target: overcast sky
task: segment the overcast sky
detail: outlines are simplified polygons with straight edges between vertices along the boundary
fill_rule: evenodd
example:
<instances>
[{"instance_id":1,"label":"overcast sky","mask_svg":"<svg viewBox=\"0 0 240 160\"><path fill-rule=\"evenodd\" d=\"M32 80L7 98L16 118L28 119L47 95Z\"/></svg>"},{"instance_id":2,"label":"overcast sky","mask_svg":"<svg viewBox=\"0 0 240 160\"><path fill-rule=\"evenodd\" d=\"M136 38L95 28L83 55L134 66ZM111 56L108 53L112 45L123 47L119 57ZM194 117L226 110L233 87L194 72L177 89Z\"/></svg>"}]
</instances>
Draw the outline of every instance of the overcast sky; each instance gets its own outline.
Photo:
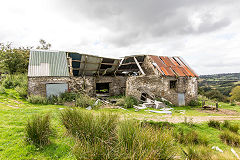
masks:
<instances>
[{"instance_id":1,"label":"overcast sky","mask_svg":"<svg viewBox=\"0 0 240 160\"><path fill-rule=\"evenodd\" d=\"M0 26L0 43L12 42L14 46L37 46L39 39L43 39L52 44L52 50L75 51L82 53L118 58L126 55L141 54L149 54L167 56L182 56L195 71L199 74L206 74L236 72L240 72L240 0L0 0L1 9L0 10L1 19Z\"/></svg>"}]
</instances>

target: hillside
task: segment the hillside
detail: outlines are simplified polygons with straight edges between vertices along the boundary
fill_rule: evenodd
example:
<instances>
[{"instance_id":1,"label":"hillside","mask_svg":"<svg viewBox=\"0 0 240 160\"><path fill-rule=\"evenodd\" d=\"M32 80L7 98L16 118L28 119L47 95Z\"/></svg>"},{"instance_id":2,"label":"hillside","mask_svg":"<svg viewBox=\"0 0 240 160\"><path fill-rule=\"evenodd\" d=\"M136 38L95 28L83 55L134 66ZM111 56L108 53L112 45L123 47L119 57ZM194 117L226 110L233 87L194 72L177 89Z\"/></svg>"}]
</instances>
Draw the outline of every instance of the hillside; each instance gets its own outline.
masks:
<instances>
[{"instance_id":1,"label":"hillside","mask_svg":"<svg viewBox=\"0 0 240 160\"><path fill-rule=\"evenodd\" d=\"M199 88L203 89L206 92L212 89L216 89L220 91L223 95L228 96L232 89L233 88L238 85L240 85L240 73L225 73L223 74L204 75L201 75L199 81Z\"/></svg>"}]
</instances>

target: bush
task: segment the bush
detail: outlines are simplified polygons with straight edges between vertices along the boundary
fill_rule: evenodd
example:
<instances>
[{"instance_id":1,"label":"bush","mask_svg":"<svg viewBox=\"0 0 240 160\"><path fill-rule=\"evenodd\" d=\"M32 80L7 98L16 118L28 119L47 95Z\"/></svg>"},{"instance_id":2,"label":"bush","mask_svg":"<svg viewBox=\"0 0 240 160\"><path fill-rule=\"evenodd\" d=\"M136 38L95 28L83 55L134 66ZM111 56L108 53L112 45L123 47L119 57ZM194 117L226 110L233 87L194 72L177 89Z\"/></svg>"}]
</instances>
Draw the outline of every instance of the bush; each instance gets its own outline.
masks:
<instances>
[{"instance_id":1,"label":"bush","mask_svg":"<svg viewBox=\"0 0 240 160\"><path fill-rule=\"evenodd\" d=\"M51 132L50 123L50 116L48 115L42 116L38 115L34 115L31 120L29 120L27 121L26 130L26 138L27 142L29 142L37 146L37 147L41 147L50 143L49 138L50 135L52 131Z\"/></svg>"},{"instance_id":2,"label":"bush","mask_svg":"<svg viewBox=\"0 0 240 160\"><path fill-rule=\"evenodd\" d=\"M201 106L201 103L199 101L195 100L191 100L189 103L189 106Z\"/></svg>"},{"instance_id":3,"label":"bush","mask_svg":"<svg viewBox=\"0 0 240 160\"><path fill-rule=\"evenodd\" d=\"M6 75L2 80L2 86L7 89L9 89L16 88L17 86L25 88L27 88L28 84L27 75L21 74L17 74L19 75Z\"/></svg>"},{"instance_id":4,"label":"bush","mask_svg":"<svg viewBox=\"0 0 240 160\"><path fill-rule=\"evenodd\" d=\"M23 98L27 98L27 93L28 95L27 88L17 86L15 90L16 90L16 91L19 95L19 96Z\"/></svg>"},{"instance_id":5,"label":"bush","mask_svg":"<svg viewBox=\"0 0 240 160\"><path fill-rule=\"evenodd\" d=\"M48 104L48 102L47 98L39 95L32 95L28 96L28 97L27 101L33 104L44 104L44 105Z\"/></svg>"},{"instance_id":6,"label":"bush","mask_svg":"<svg viewBox=\"0 0 240 160\"><path fill-rule=\"evenodd\" d=\"M208 126L211 127L218 129L221 129L221 123L219 121L211 120L208 122Z\"/></svg>"},{"instance_id":7,"label":"bush","mask_svg":"<svg viewBox=\"0 0 240 160\"><path fill-rule=\"evenodd\" d=\"M60 97L63 101L64 102L71 102L75 100L76 100L76 98L77 94L72 92L67 92L60 94L59 98Z\"/></svg>"},{"instance_id":8,"label":"bush","mask_svg":"<svg viewBox=\"0 0 240 160\"><path fill-rule=\"evenodd\" d=\"M95 102L94 99L93 99L87 95L85 94L79 94L76 99L76 105L77 107L81 107L85 108L89 106L93 106L94 102Z\"/></svg>"},{"instance_id":9,"label":"bush","mask_svg":"<svg viewBox=\"0 0 240 160\"><path fill-rule=\"evenodd\" d=\"M220 134L220 136L221 140L227 144L231 146L237 147L240 146L240 136L227 130L223 132Z\"/></svg>"},{"instance_id":10,"label":"bush","mask_svg":"<svg viewBox=\"0 0 240 160\"><path fill-rule=\"evenodd\" d=\"M136 98L129 96L128 96L118 99L116 105L119 106L123 106L125 108L133 108L134 105L138 105L138 100Z\"/></svg>"},{"instance_id":11,"label":"bush","mask_svg":"<svg viewBox=\"0 0 240 160\"><path fill-rule=\"evenodd\" d=\"M124 101L125 99L125 102L124 107L127 108L133 108L133 105L138 105L138 102L136 98L130 96L126 96L128 97L125 97Z\"/></svg>"},{"instance_id":12,"label":"bush","mask_svg":"<svg viewBox=\"0 0 240 160\"><path fill-rule=\"evenodd\" d=\"M6 91L4 87L0 86L0 94L6 94Z\"/></svg>"}]
</instances>

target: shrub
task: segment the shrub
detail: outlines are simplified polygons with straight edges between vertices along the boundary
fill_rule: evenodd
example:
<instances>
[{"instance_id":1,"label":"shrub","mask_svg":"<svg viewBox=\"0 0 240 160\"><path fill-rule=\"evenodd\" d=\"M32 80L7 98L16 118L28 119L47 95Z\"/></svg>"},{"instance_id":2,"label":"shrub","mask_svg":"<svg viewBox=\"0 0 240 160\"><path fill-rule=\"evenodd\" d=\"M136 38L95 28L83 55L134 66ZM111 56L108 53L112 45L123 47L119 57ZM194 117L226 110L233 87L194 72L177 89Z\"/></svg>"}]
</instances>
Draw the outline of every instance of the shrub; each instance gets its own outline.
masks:
<instances>
[{"instance_id":1,"label":"shrub","mask_svg":"<svg viewBox=\"0 0 240 160\"><path fill-rule=\"evenodd\" d=\"M221 123L219 121L211 120L208 122L208 126L211 127L218 129L221 129Z\"/></svg>"},{"instance_id":2,"label":"shrub","mask_svg":"<svg viewBox=\"0 0 240 160\"><path fill-rule=\"evenodd\" d=\"M48 115L43 116L39 115L34 115L31 120L29 120L27 121L26 130L26 138L27 142L29 142L39 147L41 147L50 143L49 138L50 135L52 131L51 132L50 123L50 116Z\"/></svg>"},{"instance_id":3,"label":"shrub","mask_svg":"<svg viewBox=\"0 0 240 160\"><path fill-rule=\"evenodd\" d=\"M0 87L0 94L5 94L6 92L5 88L1 86Z\"/></svg>"},{"instance_id":4,"label":"shrub","mask_svg":"<svg viewBox=\"0 0 240 160\"><path fill-rule=\"evenodd\" d=\"M64 92L66 93L61 93L59 97L64 101L62 102L71 102L75 100L76 100L76 95L77 97L76 93L72 92Z\"/></svg>"},{"instance_id":5,"label":"shrub","mask_svg":"<svg viewBox=\"0 0 240 160\"><path fill-rule=\"evenodd\" d=\"M133 108L133 105L138 105L138 102L136 98L129 96L128 96L124 98L125 102L124 107L127 108Z\"/></svg>"},{"instance_id":6,"label":"shrub","mask_svg":"<svg viewBox=\"0 0 240 160\"><path fill-rule=\"evenodd\" d=\"M16 91L19 95L19 96L23 98L27 98L27 93L28 95L27 88L17 86L15 90L16 90Z\"/></svg>"},{"instance_id":7,"label":"shrub","mask_svg":"<svg viewBox=\"0 0 240 160\"><path fill-rule=\"evenodd\" d=\"M85 108L89 106L93 106L94 102L95 102L92 98L85 94L79 94L76 99L76 105L77 107L81 107Z\"/></svg>"},{"instance_id":8,"label":"shrub","mask_svg":"<svg viewBox=\"0 0 240 160\"><path fill-rule=\"evenodd\" d=\"M118 99L115 105L118 106L124 106L125 102L124 98L119 98L121 99Z\"/></svg>"},{"instance_id":9,"label":"shrub","mask_svg":"<svg viewBox=\"0 0 240 160\"><path fill-rule=\"evenodd\" d=\"M195 100L191 100L189 103L189 106L201 106L201 103L199 101Z\"/></svg>"},{"instance_id":10,"label":"shrub","mask_svg":"<svg viewBox=\"0 0 240 160\"><path fill-rule=\"evenodd\" d=\"M223 131L220 135L221 140L227 144L232 146L236 147L240 146L240 136L227 130L225 131Z\"/></svg>"},{"instance_id":11,"label":"shrub","mask_svg":"<svg viewBox=\"0 0 240 160\"><path fill-rule=\"evenodd\" d=\"M16 88L17 86L25 88L27 88L28 80L27 81L27 76L23 74L20 74L16 75L6 75L2 80L2 86L7 89L9 89Z\"/></svg>"},{"instance_id":12,"label":"shrub","mask_svg":"<svg viewBox=\"0 0 240 160\"><path fill-rule=\"evenodd\" d=\"M28 97L27 101L33 104L48 104L47 98L39 95L32 95L28 96Z\"/></svg>"}]
</instances>

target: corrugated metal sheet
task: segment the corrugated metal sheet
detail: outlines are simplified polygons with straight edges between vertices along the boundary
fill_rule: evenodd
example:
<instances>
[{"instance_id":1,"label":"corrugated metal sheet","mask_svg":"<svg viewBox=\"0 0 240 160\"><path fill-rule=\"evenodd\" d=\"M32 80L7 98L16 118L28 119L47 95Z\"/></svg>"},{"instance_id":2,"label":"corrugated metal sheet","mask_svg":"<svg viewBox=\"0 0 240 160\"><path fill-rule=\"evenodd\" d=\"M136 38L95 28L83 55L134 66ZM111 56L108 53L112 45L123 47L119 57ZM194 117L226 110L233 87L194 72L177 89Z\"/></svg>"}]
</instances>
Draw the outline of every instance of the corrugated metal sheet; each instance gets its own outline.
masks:
<instances>
[{"instance_id":1,"label":"corrugated metal sheet","mask_svg":"<svg viewBox=\"0 0 240 160\"><path fill-rule=\"evenodd\" d=\"M154 63L156 63L158 67L157 68L159 72L163 75L168 76L177 76L181 77L185 76L194 77L198 77L198 76L187 64L181 57L172 57L156 56L150 55L150 57Z\"/></svg>"},{"instance_id":2,"label":"corrugated metal sheet","mask_svg":"<svg viewBox=\"0 0 240 160\"><path fill-rule=\"evenodd\" d=\"M51 51L35 50L31 50L30 53L29 67L28 72L28 76L30 77L49 76L69 76L69 73L67 63L66 53L61 51Z\"/></svg>"}]
</instances>

